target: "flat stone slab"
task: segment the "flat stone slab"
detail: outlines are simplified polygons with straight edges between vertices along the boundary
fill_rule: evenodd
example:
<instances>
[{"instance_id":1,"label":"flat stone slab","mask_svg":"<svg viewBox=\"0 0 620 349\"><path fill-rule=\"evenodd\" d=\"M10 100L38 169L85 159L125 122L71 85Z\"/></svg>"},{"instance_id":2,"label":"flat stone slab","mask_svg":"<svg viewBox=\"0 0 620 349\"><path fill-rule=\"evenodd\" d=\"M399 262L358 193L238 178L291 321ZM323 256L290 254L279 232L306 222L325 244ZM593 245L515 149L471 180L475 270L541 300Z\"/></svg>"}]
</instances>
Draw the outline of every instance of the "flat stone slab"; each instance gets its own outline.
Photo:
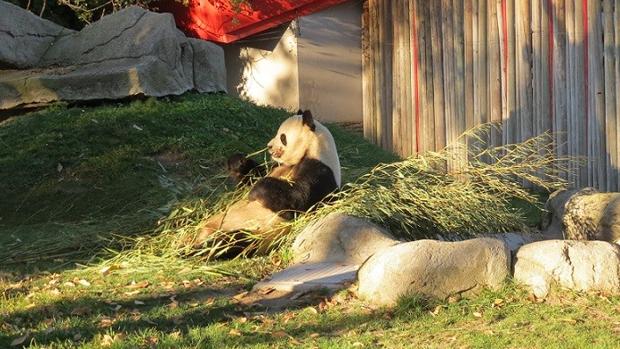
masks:
<instances>
[{"instance_id":1,"label":"flat stone slab","mask_svg":"<svg viewBox=\"0 0 620 349\"><path fill-rule=\"evenodd\" d=\"M289 267L256 284L252 291L256 291L270 289L283 292L306 292L323 289L334 290L344 288L347 284L356 280L357 271L360 266L356 264L352 264L333 262L325 262L321 263L315 263L297 264Z\"/></svg>"}]
</instances>

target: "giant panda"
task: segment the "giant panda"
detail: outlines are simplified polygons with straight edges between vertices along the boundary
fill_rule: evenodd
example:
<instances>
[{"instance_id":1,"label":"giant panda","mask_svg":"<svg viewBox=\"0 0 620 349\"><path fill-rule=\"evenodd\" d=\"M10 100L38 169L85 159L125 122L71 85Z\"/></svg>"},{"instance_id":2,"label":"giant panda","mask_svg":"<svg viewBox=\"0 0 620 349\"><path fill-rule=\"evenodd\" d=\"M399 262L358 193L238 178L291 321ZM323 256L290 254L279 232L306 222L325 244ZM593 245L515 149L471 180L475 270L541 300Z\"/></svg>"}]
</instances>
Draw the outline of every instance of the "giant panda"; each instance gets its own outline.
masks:
<instances>
[{"instance_id":1,"label":"giant panda","mask_svg":"<svg viewBox=\"0 0 620 349\"><path fill-rule=\"evenodd\" d=\"M268 142L268 150L272 158L278 165L265 176L254 183L247 197L233 204L225 211L209 218L194 241L194 246L199 246L217 231L227 232L246 231L262 235L269 241L268 234L280 234L284 228L278 228L279 224L293 219L295 213L304 212L322 200L329 194L338 190L341 185L341 171L339 159L334 139L328 129L314 118L309 110L301 111L287 119L280 125L275 137ZM248 183L246 175L259 172L256 163L236 153L228 161L228 171L237 182Z\"/></svg>"}]
</instances>

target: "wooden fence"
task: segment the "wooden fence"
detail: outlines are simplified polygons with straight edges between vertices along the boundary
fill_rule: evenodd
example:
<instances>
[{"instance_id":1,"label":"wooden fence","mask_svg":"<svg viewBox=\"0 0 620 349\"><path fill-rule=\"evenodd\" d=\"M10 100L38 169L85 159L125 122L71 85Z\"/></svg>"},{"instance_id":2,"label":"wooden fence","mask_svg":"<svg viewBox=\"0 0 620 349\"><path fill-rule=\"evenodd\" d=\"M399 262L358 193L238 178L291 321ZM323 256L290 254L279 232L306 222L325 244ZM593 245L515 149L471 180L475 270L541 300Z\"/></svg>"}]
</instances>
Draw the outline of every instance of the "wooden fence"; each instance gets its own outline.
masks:
<instances>
[{"instance_id":1,"label":"wooden fence","mask_svg":"<svg viewBox=\"0 0 620 349\"><path fill-rule=\"evenodd\" d=\"M521 141L549 130L554 132L558 155L585 159L584 165L574 169L573 183L580 186L594 186L602 190L619 190L620 136L620 86L616 86L620 79L620 0L366 0L364 4L363 27L363 62L364 128L365 136L384 147L404 156L428 150L440 149L453 142L464 131L480 123L502 121L502 131L491 135L492 144L507 144Z\"/></svg>"}]
</instances>

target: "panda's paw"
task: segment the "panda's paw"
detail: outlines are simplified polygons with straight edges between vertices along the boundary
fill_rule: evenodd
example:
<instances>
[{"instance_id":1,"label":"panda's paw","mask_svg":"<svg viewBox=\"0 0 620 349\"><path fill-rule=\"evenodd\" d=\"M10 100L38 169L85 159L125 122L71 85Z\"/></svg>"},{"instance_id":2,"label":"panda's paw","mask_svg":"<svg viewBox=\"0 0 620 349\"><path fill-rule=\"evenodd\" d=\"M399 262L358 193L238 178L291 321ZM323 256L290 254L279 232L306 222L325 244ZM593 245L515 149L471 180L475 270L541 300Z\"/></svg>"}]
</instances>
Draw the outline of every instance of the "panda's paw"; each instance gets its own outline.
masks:
<instances>
[{"instance_id":1,"label":"panda's paw","mask_svg":"<svg viewBox=\"0 0 620 349\"><path fill-rule=\"evenodd\" d=\"M252 176L258 175L260 172L259 168L259 164L255 161L246 157L246 155L241 153L236 153L229 157L227 161L227 170L230 176L235 183L242 183L246 184L250 179L251 175Z\"/></svg>"}]
</instances>

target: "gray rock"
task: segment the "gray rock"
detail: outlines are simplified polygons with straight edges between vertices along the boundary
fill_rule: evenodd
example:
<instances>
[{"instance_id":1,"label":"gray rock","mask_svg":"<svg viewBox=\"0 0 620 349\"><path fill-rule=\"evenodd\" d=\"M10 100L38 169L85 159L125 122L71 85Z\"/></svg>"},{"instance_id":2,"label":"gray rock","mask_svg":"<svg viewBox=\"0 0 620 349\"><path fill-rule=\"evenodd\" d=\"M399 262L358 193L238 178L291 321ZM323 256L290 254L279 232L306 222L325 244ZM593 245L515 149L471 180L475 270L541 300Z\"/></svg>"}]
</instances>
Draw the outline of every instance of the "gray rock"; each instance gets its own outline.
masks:
<instances>
[{"instance_id":1,"label":"gray rock","mask_svg":"<svg viewBox=\"0 0 620 349\"><path fill-rule=\"evenodd\" d=\"M530 288L537 297L545 297L548 293L552 284L578 291L603 291L613 293L620 293L620 247L615 244L601 241L585 241L549 240L529 244L521 247L517 253L514 269L514 279Z\"/></svg>"},{"instance_id":2,"label":"gray rock","mask_svg":"<svg viewBox=\"0 0 620 349\"><path fill-rule=\"evenodd\" d=\"M193 51L193 66L194 88L200 92L226 91L226 71L223 50L221 47L213 43L198 39L188 38Z\"/></svg>"},{"instance_id":3,"label":"gray rock","mask_svg":"<svg viewBox=\"0 0 620 349\"><path fill-rule=\"evenodd\" d=\"M164 74L160 72L168 70L168 66L161 61L152 56L139 59L127 59L76 66L40 69L4 71L0 78L0 108L9 108L21 105L37 105L62 100L114 99L141 94L152 96L162 96L172 94L180 94L191 89L191 85L172 70Z\"/></svg>"},{"instance_id":4,"label":"gray rock","mask_svg":"<svg viewBox=\"0 0 620 349\"><path fill-rule=\"evenodd\" d=\"M505 243L508 249L513 253L519 250L522 246L542 239L542 235L538 234L525 233L509 232L510 233L491 234L485 235L485 237L494 238L499 240Z\"/></svg>"},{"instance_id":5,"label":"gray rock","mask_svg":"<svg viewBox=\"0 0 620 349\"><path fill-rule=\"evenodd\" d=\"M358 291L361 298L378 305L394 305L401 296L413 294L442 298L457 294L467 295L476 293L485 287L498 289L509 275L510 267L510 251L501 240L490 238L478 238L463 241L453 242L422 240L401 244L386 248L376 253L363 264L358 273L359 287Z\"/></svg>"},{"instance_id":6,"label":"gray rock","mask_svg":"<svg viewBox=\"0 0 620 349\"><path fill-rule=\"evenodd\" d=\"M620 242L620 193L600 193L591 187L579 190L561 190L554 193L550 196L546 204L546 208L549 212L544 228L544 235L573 240L600 240L612 242Z\"/></svg>"},{"instance_id":7,"label":"gray rock","mask_svg":"<svg viewBox=\"0 0 620 349\"><path fill-rule=\"evenodd\" d=\"M24 70L4 70L0 75L0 109L42 104L60 100L74 101L100 99L113 99L136 95L160 96L181 94L189 90L195 89L201 92L225 91L226 79L223 49L215 44L187 38L176 28L172 15L153 13L138 7L131 7L105 17L80 31L58 36L44 53L34 69Z\"/></svg>"},{"instance_id":8,"label":"gray rock","mask_svg":"<svg viewBox=\"0 0 620 349\"><path fill-rule=\"evenodd\" d=\"M62 27L39 17L30 12L10 3L0 0L0 67L11 68L31 68L37 66L43 56L59 37L72 33L73 31Z\"/></svg>"},{"instance_id":9,"label":"gray rock","mask_svg":"<svg viewBox=\"0 0 620 349\"><path fill-rule=\"evenodd\" d=\"M394 239L386 230L367 220L343 214L335 213L308 225L296 238L292 246L292 250L295 263L328 262L340 262L354 264L360 264L377 251L386 247L398 244L398 240Z\"/></svg>"},{"instance_id":10,"label":"gray rock","mask_svg":"<svg viewBox=\"0 0 620 349\"><path fill-rule=\"evenodd\" d=\"M180 61L184 52L191 49L188 40L176 27L172 15L151 12L138 7L132 6L116 13L108 15L76 32L59 38L47 52L40 62L39 66L43 67L55 65L65 66L70 65L77 65L122 59L134 59L146 56L156 56L175 70L182 66Z\"/></svg>"}]
</instances>

